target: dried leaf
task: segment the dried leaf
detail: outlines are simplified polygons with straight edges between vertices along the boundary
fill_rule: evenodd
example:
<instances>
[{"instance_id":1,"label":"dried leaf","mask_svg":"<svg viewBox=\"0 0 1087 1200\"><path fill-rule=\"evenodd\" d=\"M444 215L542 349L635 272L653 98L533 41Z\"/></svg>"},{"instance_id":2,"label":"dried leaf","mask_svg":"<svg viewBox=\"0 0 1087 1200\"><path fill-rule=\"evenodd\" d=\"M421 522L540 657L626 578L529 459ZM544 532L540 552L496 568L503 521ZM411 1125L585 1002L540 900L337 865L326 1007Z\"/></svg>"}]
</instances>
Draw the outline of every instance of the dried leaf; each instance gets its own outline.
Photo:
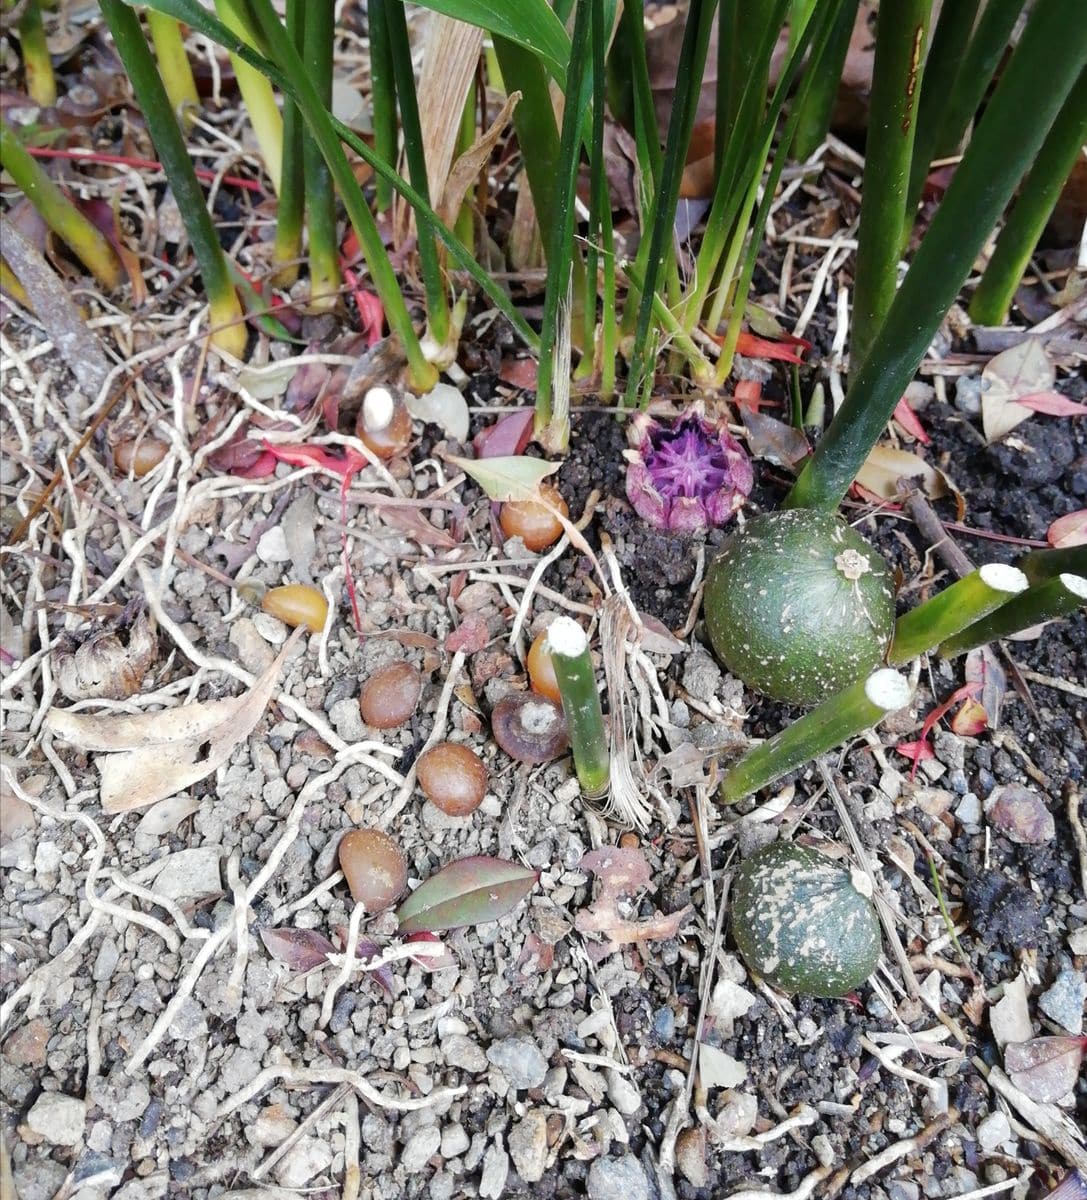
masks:
<instances>
[{"instance_id":1,"label":"dried leaf","mask_svg":"<svg viewBox=\"0 0 1087 1200\"><path fill-rule=\"evenodd\" d=\"M740 410L741 419L748 433L748 447L752 456L765 459L773 464L789 469L794 468L810 454L810 446L805 435L792 426L744 405Z\"/></svg>"},{"instance_id":2,"label":"dried leaf","mask_svg":"<svg viewBox=\"0 0 1087 1200\"><path fill-rule=\"evenodd\" d=\"M500 365L499 372L499 378L504 382L514 387L528 391L535 391L537 384L537 364L535 360L530 358L520 358L518 359L504 359Z\"/></svg>"},{"instance_id":3,"label":"dried leaf","mask_svg":"<svg viewBox=\"0 0 1087 1200\"><path fill-rule=\"evenodd\" d=\"M642 851L636 848L605 847L585 853L581 861L581 867L595 875L600 886L600 897L612 900L625 896L632 896L651 885L651 875L648 863Z\"/></svg>"},{"instance_id":4,"label":"dried leaf","mask_svg":"<svg viewBox=\"0 0 1087 1200\"><path fill-rule=\"evenodd\" d=\"M592 905L576 914L574 924L578 932L600 934L606 939L605 952L610 952L622 945L673 937L694 909L690 904L671 914L660 914L641 920L631 920L622 916L617 908L619 900L649 887L651 879L648 863L640 850L615 847L605 847L585 854L581 862L582 867L593 872L599 882L599 893Z\"/></svg>"},{"instance_id":5,"label":"dried leaf","mask_svg":"<svg viewBox=\"0 0 1087 1200\"><path fill-rule=\"evenodd\" d=\"M167 798L152 806L141 818L136 827L136 834L150 838L159 838L175 830L181 821L199 810L200 802L190 794L182 793Z\"/></svg>"},{"instance_id":6,"label":"dried leaf","mask_svg":"<svg viewBox=\"0 0 1087 1200\"><path fill-rule=\"evenodd\" d=\"M457 456L448 456L450 460L477 482L490 499L497 502L530 500L537 497L542 480L557 471L562 464L523 456L494 457L481 460L473 460Z\"/></svg>"},{"instance_id":7,"label":"dried leaf","mask_svg":"<svg viewBox=\"0 0 1087 1200\"><path fill-rule=\"evenodd\" d=\"M880 444L874 447L855 479L860 485L884 500L898 500L897 480L904 477L916 482L929 498L940 498L947 495L949 491L959 494L959 490L945 473L927 463L919 455Z\"/></svg>"},{"instance_id":8,"label":"dried leaf","mask_svg":"<svg viewBox=\"0 0 1087 1200\"><path fill-rule=\"evenodd\" d=\"M516 91L510 93L489 129L470 147L460 155L454 163L445 182L440 201L436 210L440 219L451 228L455 223L466 193L480 173L509 122L514 109L522 98L522 92Z\"/></svg>"},{"instance_id":9,"label":"dried leaf","mask_svg":"<svg viewBox=\"0 0 1087 1200\"><path fill-rule=\"evenodd\" d=\"M281 523L286 547L293 566L292 578L299 582L313 585L312 567L317 553L316 540L317 512L314 493L307 490L285 510Z\"/></svg>"},{"instance_id":10,"label":"dried leaf","mask_svg":"<svg viewBox=\"0 0 1087 1200\"><path fill-rule=\"evenodd\" d=\"M1082 509L1063 516L1054 521L1047 531L1047 540L1053 548L1069 548L1087 544L1087 509Z\"/></svg>"},{"instance_id":11,"label":"dried leaf","mask_svg":"<svg viewBox=\"0 0 1087 1200\"><path fill-rule=\"evenodd\" d=\"M282 927L270 929L259 929L260 935L265 947L274 959L285 964L293 971L306 972L327 964L328 956L336 953L332 943L322 934L315 930Z\"/></svg>"},{"instance_id":12,"label":"dried leaf","mask_svg":"<svg viewBox=\"0 0 1087 1200\"><path fill-rule=\"evenodd\" d=\"M448 532L433 525L417 507L397 504L394 499L388 502L374 505L381 520L386 524L402 532L419 544L444 549L453 549L460 543Z\"/></svg>"},{"instance_id":13,"label":"dried leaf","mask_svg":"<svg viewBox=\"0 0 1087 1200\"><path fill-rule=\"evenodd\" d=\"M53 708L45 723L54 736L78 748L103 754L95 761L101 777L100 796L104 812L111 814L147 806L192 786L225 764L238 744L248 736L262 716L275 687L279 670L298 633L287 640L277 659L249 690L237 697L193 703L156 712L136 714L84 714Z\"/></svg>"},{"instance_id":14,"label":"dried leaf","mask_svg":"<svg viewBox=\"0 0 1087 1200\"><path fill-rule=\"evenodd\" d=\"M128 628L126 638L121 637L122 630L111 628L100 630L74 648L70 642L62 642L53 653L58 688L67 699L74 701L95 698L124 699L139 691L147 672L156 659L158 648L152 621L145 612L141 612Z\"/></svg>"},{"instance_id":15,"label":"dried leaf","mask_svg":"<svg viewBox=\"0 0 1087 1200\"><path fill-rule=\"evenodd\" d=\"M1021 397L1018 401L1019 404L1036 412L1052 416L1078 416L1087 414L1087 405L1073 401L1062 394L1057 392L1044 392Z\"/></svg>"},{"instance_id":16,"label":"dried leaf","mask_svg":"<svg viewBox=\"0 0 1087 1200\"><path fill-rule=\"evenodd\" d=\"M530 407L519 411L507 414L492 425L480 431L472 441L477 457L481 459L508 456L517 456L522 455L532 436L534 420L534 412Z\"/></svg>"},{"instance_id":17,"label":"dried leaf","mask_svg":"<svg viewBox=\"0 0 1087 1200\"><path fill-rule=\"evenodd\" d=\"M1033 1038L1024 1042L1008 1044L1005 1048L1005 1066L1014 1085L1032 1099L1042 1102L1056 1102L1074 1090L1087 1047L1087 1037L1070 1037L1052 1036Z\"/></svg>"},{"instance_id":18,"label":"dried leaf","mask_svg":"<svg viewBox=\"0 0 1087 1200\"><path fill-rule=\"evenodd\" d=\"M492 639L485 619L477 613L468 613L457 628L445 638L445 650L451 654L460 651L470 654L476 653L484 648Z\"/></svg>"},{"instance_id":19,"label":"dried leaf","mask_svg":"<svg viewBox=\"0 0 1087 1200\"><path fill-rule=\"evenodd\" d=\"M982 372L982 383L986 388L981 397L982 426L986 438L990 443L998 440L1031 416L1033 410L1021 402L1023 398L1053 391L1055 373L1039 338L1028 338L991 359Z\"/></svg>"},{"instance_id":20,"label":"dried leaf","mask_svg":"<svg viewBox=\"0 0 1087 1200\"><path fill-rule=\"evenodd\" d=\"M418 944L427 948L427 952L423 952L411 956L411 961L429 971L434 971L458 966L457 959L434 933L425 930L407 935L404 939L405 943ZM439 947L441 952L436 952Z\"/></svg>"},{"instance_id":21,"label":"dried leaf","mask_svg":"<svg viewBox=\"0 0 1087 1200\"><path fill-rule=\"evenodd\" d=\"M391 966L387 963L382 963L366 971L367 975L377 983L388 996L393 996L393 975ZM358 939L356 944L355 957L364 964L381 957L381 949L374 941L363 937ZM334 930L345 952L349 938L348 926L338 925Z\"/></svg>"},{"instance_id":22,"label":"dried leaf","mask_svg":"<svg viewBox=\"0 0 1087 1200\"><path fill-rule=\"evenodd\" d=\"M927 445L931 443L931 439L925 430L916 414L910 406L905 395L899 401L893 413L893 418L904 431L921 443Z\"/></svg>"},{"instance_id":23,"label":"dried leaf","mask_svg":"<svg viewBox=\"0 0 1087 1200\"><path fill-rule=\"evenodd\" d=\"M410 415L419 420L439 426L446 435L462 443L468 439L470 420L468 407L462 392L451 384L440 382L422 396L407 395L405 402Z\"/></svg>"},{"instance_id":24,"label":"dried leaf","mask_svg":"<svg viewBox=\"0 0 1087 1200\"><path fill-rule=\"evenodd\" d=\"M954 715L949 724L952 731L957 735L965 737L975 737L988 727L988 716L983 705L975 699L968 698Z\"/></svg>"},{"instance_id":25,"label":"dried leaf","mask_svg":"<svg viewBox=\"0 0 1087 1200\"><path fill-rule=\"evenodd\" d=\"M991 825L1015 843L1029 845L1042 844L1053 839L1056 833L1054 818L1042 799L1037 792L1017 784L997 785L986 799L984 806L985 815Z\"/></svg>"},{"instance_id":26,"label":"dried leaf","mask_svg":"<svg viewBox=\"0 0 1087 1200\"><path fill-rule=\"evenodd\" d=\"M994 730L999 727L1003 701L1006 693L1006 674L991 647L984 646L971 651L967 656L965 666L965 679L967 684L978 685L973 698L980 702L986 716L988 729Z\"/></svg>"},{"instance_id":27,"label":"dried leaf","mask_svg":"<svg viewBox=\"0 0 1087 1200\"><path fill-rule=\"evenodd\" d=\"M777 360L799 365L803 365L803 351L811 348L811 343L786 334L784 343L772 341L746 332L741 332L738 337L736 349L740 355L768 360Z\"/></svg>"},{"instance_id":28,"label":"dried leaf","mask_svg":"<svg viewBox=\"0 0 1087 1200\"><path fill-rule=\"evenodd\" d=\"M452 862L425 881L397 909L401 933L429 932L462 927L497 920L512 910L536 884L539 874L516 863L485 856L472 856Z\"/></svg>"}]
</instances>

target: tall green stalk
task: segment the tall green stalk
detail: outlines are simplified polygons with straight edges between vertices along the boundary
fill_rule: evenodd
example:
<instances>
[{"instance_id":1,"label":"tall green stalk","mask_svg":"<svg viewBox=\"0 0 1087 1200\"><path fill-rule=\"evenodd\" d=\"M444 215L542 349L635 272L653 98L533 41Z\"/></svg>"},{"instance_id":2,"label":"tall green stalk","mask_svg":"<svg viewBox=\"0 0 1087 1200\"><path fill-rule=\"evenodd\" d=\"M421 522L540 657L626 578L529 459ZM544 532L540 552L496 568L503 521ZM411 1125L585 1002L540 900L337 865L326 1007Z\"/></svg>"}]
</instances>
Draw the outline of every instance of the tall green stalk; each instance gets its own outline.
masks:
<instances>
[{"instance_id":1,"label":"tall green stalk","mask_svg":"<svg viewBox=\"0 0 1087 1200\"><path fill-rule=\"evenodd\" d=\"M565 450L569 436L569 364L566 355L556 353L557 347L568 346L572 314L566 302L572 288L574 258L577 252L573 237L574 199L580 161L582 116L577 100L590 50L591 14L590 0L577 0L559 151L559 169L549 197L553 214L550 242L547 247L547 275L537 377L535 432L537 439L550 450ZM566 373L566 378L556 378L556 368ZM560 403L555 403L557 391Z\"/></svg>"},{"instance_id":2,"label":"tall green stalk","mask_svg":"<svg viewBox=\"0 0 1087 1200\"><path fill-rule=\"evenodd\" d=\"M335 191L330 171L318 144L308 132L303 131L302 150L305 178L306 219L308 238L308 258L310 278L310 306L317 309L330 310L337 306L341 277L336 222ZM303 65L323 107L327 110L331 108L333 57L335 33L335 0L305 0L303 23Z\"/></svg>"},{"instance_id":3,"label":"tall green stalk","mask_svg":"<svg viewBox=\"0 0 1087 1200\"><path fill-rule=\"evenodd\" d=\"M134 9L119 0L101 0L101 8L150 133L158 156L165 170L198 263L205 291L209 300L212 344L238 358L244 357L247 338L242 309L230 275L230 270L207 208L205 198L183 139L181 130Z\"/></svg>"},{"instance_id":4,"label":"tall green stalk","mask_svg":"<svg viewBox=\"0 0 1087 1200\"><path fill-rule=\"evenodd\" d=\"M1066 0L1037 0L1028 23L933 221L859 371L853 376L846 399L790 493L787 503L797 507L834 508L839 503L879 437L973 265L977 255L1019 181L1037 153L1063 101L1087 61L1087 22L1068 22Z\"/></svg>"},{"instance_id":5,"label":"tall green stalk","mask_svg":"<svg viewBox=\"0 0 1087 1200\"><path fill-rule=\"evenodd\" d=\"M733 180L723 175L726 147L730 140L750 141L767 96L770 61L763 48L765 34L776 15L774 0L721 0L718 10L718 34L715 118L715 188L730 187ZM745 95L758 97L759 105L745 104Z\"/></svg>"},{"instance_id":6,"label":"tall green stalk","mask_svg":"<svg viewBox=\"0 0 1087 1200\"><path fill-rule=\"evenodd\" d=\"M970 39L981 0L955 0L941 5L931 38L921 85L902 239L904 246L908 243L918 205L935 151L935 147L951 86L955 79Z\"/></svg>"},{"instance_id":7,"label":"tall green stalk","mask_svg":"<svg viewBox=\"0 0 1087 1200\"><path fill-rule=\"evenodd\" d=\"M616 279L611 205L607 177L604 147L605 85L605 54L608 31L605 27L603 0L592 0L593 98L590 176L590 196L593 221L587 275L592 287L596 287L598 254L601 262L601 317L597 359L600 367L600 392L603 397L611 396L615 389L617 344ZM588 337L585 345L593 344ZM599 250L594 238L599 238Z\"/></svg>"},{"instance_id":8,"label":"tall green stalk","mask_svg":"<svg viewBox=\"0 0 1087 1200\"><path fill-rule=\"evenodd\" d=\"M1086 70L1080 76L1057 118L1016 199L970 304L970 317L977 324L996 325L1004 320L1036 246L1054 209L1066 182L1087 141L1087 74Z\"/></svg>"},{"instance_id":9,"label":"tall green stalk","mask_svg":"<svg viewBox=\"0 0 1087 1200\"><path fill-rule=\"evenodd\" d=\"M278 267L273 280L282 288L293 284L298 277L303 235L306 185L303 155L304 122L298 107L291 98L283 96L283 149L281 183L277 207L273 260ZM306 0L286 0L285 18L288 35L300 53L304 51L304 29Z\"/></svg>"},{"instance_id":10,"label":"tall green stalk","mask_svg":"<svg viewBox=\"0 0 1087 1200\"><path fill-rule=\"evenodd\" d=\"M404 8L402 0L389 0L385 13L409 177L414 188L430 202L422 131L417 99L415 78ZM448 296L436 244L432 234L424 225L417 227L417 246L426 299L429 337L438 349L445 351L449 339L450 329Z\"/></svg>"},{"instance_id":11,"label":"tall green stalk","mask_svg":"<svg viewBox=\"0 0 1087 1200\"><path fill-rule=\"evenodd\" d=\"M263 75L238 56L232 54L231 63L266 170L278 196L281 185L283 131L282 120L270 83ZM243 41L256 44L257 40L245 0L215 0L215 8L224 25Z\"/></svg>"},{"instance_id":12,"label":"tall green stalk","mask_svg":"<svg viewBox=\"0 0 1087 1200\"><path fill-rule=\"evenodd\" d=\"M123 277L122 263L104 235L67 197L23 145L6 121L0 117L0 166L10 174L16 185L50 228L75 254L105 288L111 290L119 285Z\"/></svg>"},{"instance_id":13,"label":"tall green stalk","mask_svg":"<svg viewBox=\"0 0 1087 1200\"><path fill-rule=\"evenodd\" d=\"M809 68L814 73L814 83L810 90L799 120L792 150L794 158L801 161L807 160L819 147L827 137L859 6L859 0L848 0L839 11L822 57Z\"/></svg>"},{"instance_id":14,"label":"tall green stalk","mask_svg":"<svg viewBox=\"0 0 1087 1200\"><path fill-rule=\"evenodd\" d=\"M602 708L589 653L587 636L577 622L567 616L559 616L549 625L546 645L550 654L566 720L576 773L582 792L588 800L599 800L608 793L610 781L610 760Z\"/></svg>"},{"instance_id":15,"label":"tall green stalk","mask_svg":"<svg viewBox=\"0 0 1087 1200\"><path fill-rule=\"evenodd\" d=\"M27 93L36 104L46 107L54 105L57 99L56 81L46 38L38 0L24 0L17 28L20 44Z\"/></svg>"},{"instance_id":16,"label":"tall green stalk","mask_svg":"<svg viewBox=\"0 0 1087 1200\"><path fill-rule=\"evenodd\" d=\"M941 643L937 651L942 657L952 658L1002 638L1010 637L1025 630L1071 614L1087 604L1087 578L1069 573L1064 573L1034 585L992 613Z\"/></svg>"},{"instance_id":17,"label":"tall green stalk","mask_svg":"<svg viewBox=\"0 0 1087 1200\"><path fill-rule=\"evenodd\" d=\"M867 134L853 299L850 353L851 371L860 367L894 298L916 124L916 114L932 0L904 0L879 6L872 90Z\"/></svg>"},{"instance_id":18,"label":"tall green stalk","mask_svg":"<svg viewBox=\"0 0 1087 1200\"><path fill-rule=\"evenodd\" d=\"M188 127L201 104L179 24L175 19L149 9L146 16L160 75L175 113L184 126Z\"/></svg>"},{"instance_id":19,"label":"tall green stalk","mask_svg":"<svg viewBox=\"0 0 1087 1200\"><path fill-rule=\"evenodd\" d=\"M370 0L367 9L369 40L372 120L375 151L388 163L395 166L397 159L397 128L395 82L386 11L389 4L396 4L401 0ZM378 212L384 212L392 202L393 190L388 180L378 177L374 188Z\"/></svg>"}]
</instances>

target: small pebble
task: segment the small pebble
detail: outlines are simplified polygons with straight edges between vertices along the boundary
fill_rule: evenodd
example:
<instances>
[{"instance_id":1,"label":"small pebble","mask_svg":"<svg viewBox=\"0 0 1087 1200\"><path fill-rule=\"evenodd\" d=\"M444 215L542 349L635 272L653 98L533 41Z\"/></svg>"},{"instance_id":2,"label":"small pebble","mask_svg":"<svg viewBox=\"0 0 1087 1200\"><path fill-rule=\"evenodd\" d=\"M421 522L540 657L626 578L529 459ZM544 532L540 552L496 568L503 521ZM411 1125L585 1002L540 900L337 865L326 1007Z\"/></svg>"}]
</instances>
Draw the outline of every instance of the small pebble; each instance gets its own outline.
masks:
<instances>
[{"instance_id":1,"label":"small pebble","mask_svg":"<svg viewBox=\"0 0 1087 1200\"><path fill-rule=\"evenodd\" d=\"M288 1151L276 1166L275 1171L276 1179L283 1188L300 1189L317 1175L326 1171L332 1163L333 1156L331 1147L325 1139L314 1137L303 1137Z\"/></svg>"},{"instance_id":2,"label":"small pebble","mask_svg":"<svg viewBox=\"0 0 1087 1200\"><path fill-rule=\"evenodd\" d=\"M529 1037L517 1035L505 1038L492 1044L485 1053L488 1061L497 1068L512 1089L517 1090L540 1087L547 1072L547 1061L537 1045Z\"/></svg>"},{"instance_id":3,"label":"small pebble","mask_svg":"<svg viewBox=\"0 0 1087 1200\"><path fill-rule=\"evenodd\" d=\"M1066 967L1057 977L1053 984L1039 999L1039 1006L1044 1013L1069 1033L1077 1036L1083 1033L1085 1004L1087 1000L1087 979L1083 973Z\"/></svg>"},{"instance_id":4,"label":"small pebble","mask_svg":"<svg viewBox=\"0 0 1087 1200\"><path fill-rule=\"evenodd\" d=\"M468 1135L461 1124L453 1123L444 1127L441 1132L440 1149L442 1157L447 1161L460 1156L468 1149L470 1142Z\"/></svg>"},{"instance_id":5,"label":"small pebble","mask_svg":"<svg viewBox=\"0 0 1087 1200\"><path fill-rule=\"evenodd\" d=\"M641 1164L633 1155L626 1154L619 1158L604 1157L596 1159L589 1168L587 1180L587 1194L590 1200L649 1200L650 1193L648 1180Z\"/></svg>"},{"instance_id":6,"label":"small pebble","mask_svg":"<svg viewBox=\"0 0 1087 1200\"><path fill-rule=\"evenodd\" d=\"M991 1113L980 1122L976 1129L977 1140L982 1149L989 1151L994 1151L1011 1137L1011 1128L1007 1117L1001 1109Z\"/></svg>"},{"instance_id":7,"label":"small pebble","mask_svg":"<svg viewBox=\"0 0 1087 1200\"><path fill-rule=\"evenodd\" d=\"M482 1200L497 1200L504 1192L509 1172L509 1157L500 1144L496 1143L488 1147L483 1159L483 1167L479 1187L479 1194Z\"/></svg>"},{"instance_id":8,"label":"small pebble","mask_svg":"<svg viewBox=\"0 0 1087 1200\"><path fill-rule=\"evenodd\" d=\"M508 1135L508 1147L516 1171L525 1183L534 1183L542 1179L546 1166L548 1150L546 1113L539 1109L530 1109L523 1119L512 1126Z\"/></svg>"},{"instance_id":9,"label":"small pebble","mask_svg":"<svg viewBox=\"0 0 1087 1200\"><path fill-rule=\"evenodd\" d=\"M83 1138L86 1120L86 1106L83 1100L54 1092L43 1092L34 1104L26 1119L28 1127L46 1141L54 1145L73 1146L80 1144Z\"/></svg>"},{"instance_id":10,"label":"small pebble","mask_svg":"<svg viewBox=\"0 0 1087 1200\"><path fill-rule=\"evenodd\" d=\"M438 1151L441 1139L440 1131L435 1125L428 1125L413 1134L404 1147L401 1156L400 1162L405 1171L413 1173L423 1170Z\"/></svg>"}]
</instances>

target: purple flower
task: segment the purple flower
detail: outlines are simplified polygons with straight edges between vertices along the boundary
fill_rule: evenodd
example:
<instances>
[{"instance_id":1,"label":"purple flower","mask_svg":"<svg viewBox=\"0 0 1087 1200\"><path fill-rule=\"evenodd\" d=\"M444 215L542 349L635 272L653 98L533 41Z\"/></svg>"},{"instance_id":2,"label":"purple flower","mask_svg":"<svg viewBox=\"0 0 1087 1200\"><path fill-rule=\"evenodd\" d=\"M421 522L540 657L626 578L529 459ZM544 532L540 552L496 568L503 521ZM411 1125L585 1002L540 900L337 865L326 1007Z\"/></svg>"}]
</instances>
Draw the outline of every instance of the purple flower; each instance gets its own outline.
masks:
<instances>
[{"instance_id":1,"label":"purple flower","mask_svg":"<svg viewBox=\"0 0 1087 1200\"><path fill-rule=\"evenodd\" d=\"M626 479L627 497L638 515L655 527L680 532L690 532L725 524L744 502L753 484L753 470L746 452L721 423L706 419L700 406L690 407L670 428L641 413L633 418L628 426L628 439L634 449L626 452L628 463Z\"/></svg>"}]
</instances>

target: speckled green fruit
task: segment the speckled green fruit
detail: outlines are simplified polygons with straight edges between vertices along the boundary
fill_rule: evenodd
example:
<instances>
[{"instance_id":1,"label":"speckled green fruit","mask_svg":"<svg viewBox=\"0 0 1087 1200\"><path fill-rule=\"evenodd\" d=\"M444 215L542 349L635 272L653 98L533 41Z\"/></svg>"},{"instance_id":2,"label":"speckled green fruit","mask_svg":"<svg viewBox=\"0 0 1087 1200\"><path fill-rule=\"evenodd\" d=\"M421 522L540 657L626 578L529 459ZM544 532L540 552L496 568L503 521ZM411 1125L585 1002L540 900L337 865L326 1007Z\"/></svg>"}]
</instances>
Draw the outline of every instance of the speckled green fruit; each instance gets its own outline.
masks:
<instances>
[{"instance_id":1,"label":"speckled green fruit","mask_svg":"<svg viewBox=\"0 0 1087 1200\"><path fill-rule=\"evenodd\" d=\"M732 889L731 920L734 938L747 964L767 981L786 991L821 997L839 997L859 985L874 971L880 952L880 926L873 904L856 886L853 876L819 853L793 843L777 842L758 850L742 863Z\"/></svg>"},{"instance_id":2,"label":"speckled green fruit","mask_svg":"<svg viewBox=\"0 0 1087 1200\"><path fill-rule=\"evenodd\" d=\"M812 705L844 689L882 662L893 634L895 614L892 578L884 559L858 534L834 514L795 509L758 515L729 539L707 573L704 601L706 626L715 651L727 668L751 688L780 701Z\"/></svg>"}]
</instances>

